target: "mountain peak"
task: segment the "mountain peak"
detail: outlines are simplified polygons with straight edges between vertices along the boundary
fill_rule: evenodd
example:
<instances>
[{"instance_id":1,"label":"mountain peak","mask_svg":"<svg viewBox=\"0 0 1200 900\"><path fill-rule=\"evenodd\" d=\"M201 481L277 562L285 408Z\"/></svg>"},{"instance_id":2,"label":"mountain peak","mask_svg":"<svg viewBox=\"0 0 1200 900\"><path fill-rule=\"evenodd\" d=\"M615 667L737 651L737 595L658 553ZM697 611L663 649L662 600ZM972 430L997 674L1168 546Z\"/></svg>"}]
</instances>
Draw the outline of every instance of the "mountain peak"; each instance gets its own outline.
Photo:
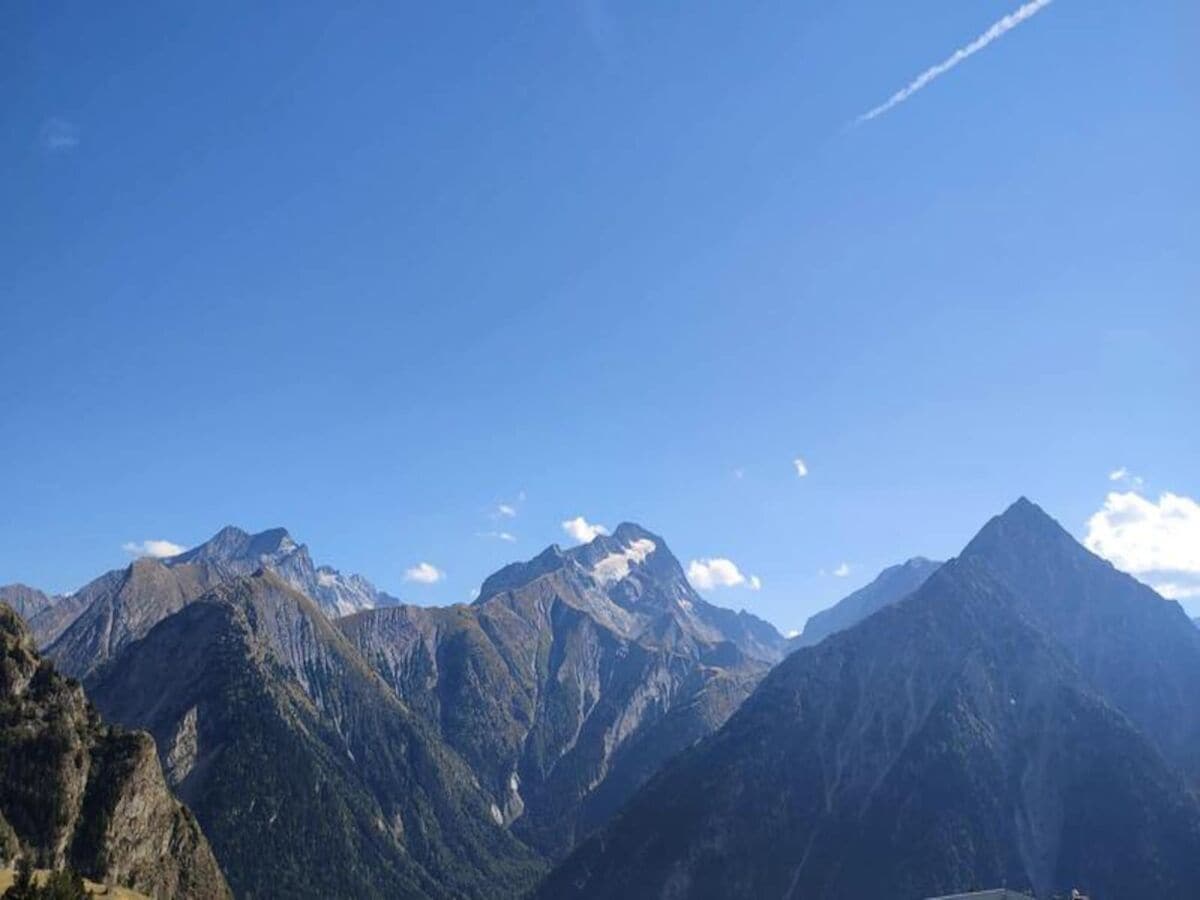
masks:
<instances>
[{"instance_id":1,"label":"mountain peak","mask_svg":"<svg viewBox=\"0 0 1200 900\"><path fill-rule=\"evenodd\" d=\"M625 542L640 539L655 539L657 536L653 534L638 524L633 522L626 521L619 524L613 532L612 537L620 541Z\"/></svg>"},{"instance_id":2,"label":"mountain peak","mask_svg":"<svg viewBox=\"0 0 1200 900\"><path fill-rule=\"evenodd\" d=\"M1022 496L999 515L990 519L962 552L962 557L1008 555L1022 548L1030 550L1040 557L1050 553L1066 553L1072 555L1086 552L1062 526L1039 506Z\"/></svg>"},{"instance_id":3,"label":"mountain peak","mask_svg":"<svg viewBox=\"0 0 1200 900\"><path fill-rule=\"evenodd\" d=\"M207 541L171 559L172 564L192 562L198 560L224 562L254 560L267 556L277 556L290 553L299 547L285 528L275 527L256 533L250 533L236 526L228 525L222 528Z\"/></svg>"}]
</instances>

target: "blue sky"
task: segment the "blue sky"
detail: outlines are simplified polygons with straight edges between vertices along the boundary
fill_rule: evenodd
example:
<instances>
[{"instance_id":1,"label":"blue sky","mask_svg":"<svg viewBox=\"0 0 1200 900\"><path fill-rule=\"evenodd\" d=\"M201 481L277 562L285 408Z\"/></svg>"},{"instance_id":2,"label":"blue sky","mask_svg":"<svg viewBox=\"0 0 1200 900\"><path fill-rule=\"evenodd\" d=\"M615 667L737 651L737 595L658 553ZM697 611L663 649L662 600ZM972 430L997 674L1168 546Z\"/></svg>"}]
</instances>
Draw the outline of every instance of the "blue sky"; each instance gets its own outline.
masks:
<instances>
[{"instance_id":1,"label":"blue sky","mask_svg":"<svg viewBox=\"0 0 1200 900\"><path fill-rule=\"evenodd\" d=\"M986 518L1025 493L1082 536L1111 493L1110 538L1130 562L1156 553L1155 528L1174 527L1159 496L1170 491L1193 529L1199 477L1200 183L1200 12L1194 3L1057 0L884 115L853 122L1018 7L1018 2L644 4L580 0L526 4L166 4L8 3L0 36L0 425L0 578L64 591L129 558L122 545L154 538L192 545L230 521L252 529L284 524L323 560L419 602L460 602L495 567L567 537L560 523L637 521L662 534L683 562L723 557L762 583L712 590L714 601L759 611L786 631L893 560L954 554ZM1153 563L1189 580L1196 553L1184 548ZM436 584L404 580L419 561L445 574ZM1132 516L1147 526L1137 536L1113 536Z\"/></svg>"}]
</instances>

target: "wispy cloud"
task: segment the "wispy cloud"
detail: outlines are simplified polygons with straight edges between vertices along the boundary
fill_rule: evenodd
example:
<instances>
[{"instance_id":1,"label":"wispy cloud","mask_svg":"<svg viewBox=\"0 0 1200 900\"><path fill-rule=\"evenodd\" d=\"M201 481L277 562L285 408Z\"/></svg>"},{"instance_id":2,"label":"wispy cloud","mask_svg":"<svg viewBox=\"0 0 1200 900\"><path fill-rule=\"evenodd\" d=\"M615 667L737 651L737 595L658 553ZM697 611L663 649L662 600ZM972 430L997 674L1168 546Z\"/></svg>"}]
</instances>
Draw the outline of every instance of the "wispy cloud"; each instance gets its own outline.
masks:
<instances>
[{"instance_id":1,"label":"wispy cloud","mask_svg":"<svg viewBox=\"0 0 1200 900\"><path fill-rule=\"evenodd\" d=\"M843 578L849 576L851 572L851 568L849 564L845 562L841 562L833 571L832 574L836 577Z\"/></svg>"},{"instance_id":2,"label":"wispy cloud","mask_svg":"<svg viewBox=\"0 0 1200 900\"><path fill-rule=\"evenodd\" d=\"M1144 479L1140 476L1134 474L1126 467L1122 466L1112 471L1108 475L1109 481L1127 484L1135 488L1141 488L1144 484Z\"/></svg>"},{"instance_id":3,"label":"wispy cloud","mask_svg":"<svg viewBox=\"0 0 1200 900\"><path fill-rule=\"evenodd\" d=\"M517 539L515 535L510 532L501 530L493 530L491 531L479 532L478 536L482 538L504 541L505 542L515 542Z\"/></svg>"},{"instance_id":4,"label":"wispy cloud","mask_svg":"<svg viewBox=\"0 0 1200 900\"><path fill-rule=\"evenodd\" d=\"M792 462L798 477L803 478L809 474L809 469L805 460L801 457L795 457Z\"/></svg>"},{"instance_id":5,"label":"wispy cloud","mask_svg":"<svg viewBox=\"0 0 1200 900\"><path fill-rule=\"evenodd\" d=\"M1001 37L1051 4L1054 0L1032 0L993 24L981 35L963 47L958 49L944 61L927 69L881 104L862 114L855 120L855 124L861 124L876 118L904 102L938 78Z\"/></svg>"},{"instance_id":6,"label":"wispy cloud","mask_svg":"<svg viewBox=\"0 0 1200 900\"><path fill-rule=\"evenodd\" d=\"M578 516L572 519L566 520L561 523L563 530L578 543L587 543L593 540L598 536L609 534L608 529L603 525L589 522L582 516Z\"/></svg>"},{"instance_id":7,"label":"wispy cloud","mask_svg":"<svg viewBox=\"0 0 1200 900\"><path fill-rule=\"evenodd\" d=\"M167 558L181 554L185 551L185 547L167 540L157 539L149 539L138 542L127 542L122 545L122 549L126 552L137 557Z\"/></svg>"},{"instance_id":8,"label":"wispy cloud","mask_svg":"<svg viewBox=\"0 0 1200 900\"><path fill-rule=\"evenodd\" d=\"M61 152L71 150L78 146L80 139L80 132L78 126L68 120L58 117L53 117L46 120L42 125L39 136L39 141L44 150L51 152Z\"/></svg>"},{"instance_id":9,"label":"wispy cloud","mask_svg":"<svg viewBox=\"0 0 1200 900\"><path fill-rule=\"evenodd\" d=\"M432 584L441 581L445 578L445 573L430 563L423 561L405 570L403 579L407 582L414 582L424 584Z\"/></svg>"}]
</instances>

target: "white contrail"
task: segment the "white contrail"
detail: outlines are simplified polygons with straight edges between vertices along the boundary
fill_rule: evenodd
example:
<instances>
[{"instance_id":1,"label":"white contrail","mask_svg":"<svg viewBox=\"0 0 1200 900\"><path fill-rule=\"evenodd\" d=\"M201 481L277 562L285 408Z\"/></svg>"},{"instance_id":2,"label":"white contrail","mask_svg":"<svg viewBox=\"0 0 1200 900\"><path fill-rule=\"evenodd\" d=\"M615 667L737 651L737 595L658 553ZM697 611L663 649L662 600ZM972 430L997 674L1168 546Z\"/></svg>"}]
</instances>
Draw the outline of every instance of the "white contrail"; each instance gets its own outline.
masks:
<instances>
[{"instance_id":1,"label":"white contrail","mask_svg":"<svg viewBox=\"0 0 1200 900\"><path fill-rule=\"evenodd\" d=\"M1054 0L1031 0L1012 13L1008 14L988 28L984 33L965 46L957 50L946 60L924 71L906 86L880 105L862 114L855 121L855 125L872 120L902 103L942 75L1005 34L1049 5Z\"/></svg>"}]
</instances>

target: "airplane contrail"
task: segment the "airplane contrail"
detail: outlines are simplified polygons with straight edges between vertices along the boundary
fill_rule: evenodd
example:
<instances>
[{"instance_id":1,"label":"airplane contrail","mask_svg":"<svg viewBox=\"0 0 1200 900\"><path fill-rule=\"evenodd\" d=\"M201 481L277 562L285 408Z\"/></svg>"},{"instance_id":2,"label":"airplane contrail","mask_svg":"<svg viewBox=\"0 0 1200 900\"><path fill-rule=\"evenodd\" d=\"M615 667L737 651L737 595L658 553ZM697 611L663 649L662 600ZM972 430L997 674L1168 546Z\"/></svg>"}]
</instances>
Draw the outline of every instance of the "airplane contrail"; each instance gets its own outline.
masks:
<instances>
[{"instance_id":1,"label":"airplane contrail","mask_svg":"<svg viewBox=\"0 0 1200 900\"><path fill-rule=\"evenodd\" d=\"M958 49L946 60L924 71L902 89L878 106L862 114L854 121L857 125L872 120L902 103L936 79L968 58L981 50L1049 5L1054 0L1031 0L1012 13L1005 16L989 27L985 32L965 46Z\"/></svg>"}]
</instances>

